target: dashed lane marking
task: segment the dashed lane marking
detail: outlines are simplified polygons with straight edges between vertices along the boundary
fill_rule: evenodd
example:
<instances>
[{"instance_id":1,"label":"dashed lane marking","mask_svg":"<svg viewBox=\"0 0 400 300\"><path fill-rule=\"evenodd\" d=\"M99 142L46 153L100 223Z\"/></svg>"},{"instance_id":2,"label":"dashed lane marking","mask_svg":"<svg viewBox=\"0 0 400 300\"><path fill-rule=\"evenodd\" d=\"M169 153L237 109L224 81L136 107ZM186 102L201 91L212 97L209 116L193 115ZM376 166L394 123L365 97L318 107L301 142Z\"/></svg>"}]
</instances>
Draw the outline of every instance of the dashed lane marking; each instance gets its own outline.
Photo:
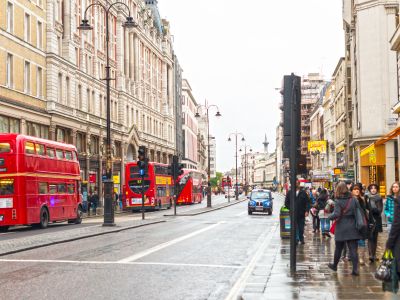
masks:
<instances>
[{"instance_id":1,"label":"dashed lane marking","mask_svg":"<svg viewBox=\"0 0 400 300\"><path fill-rule=\"evenodd\" d=\"M244 266L230 265L226 265L204 264L195 264L175 263L153 262L129 262L107 261L85 261L63 260L41 260L25 259L27 260L21 259L0 259L0 263L2 262L7 263L5 262L20 263L44 263L65 264L88 265L94 264L103 265L154 265L178 267L194 267L213 268L236 269L240 269Z\"/></svg>"},{"instance_id":2,"label":"dashed lane marking","mask_svg":"<svg viewBox=\"0 0 400 300\"><path fill-rule=\"evenodd\" d=\"M118 261L118 262L122 263L131 262L135 261L148 255L158 251L175 244L193 237L202 233L210 230L226 222L222 221L221 221L217 223L206 227L181 237L172 240L155 246L146 250L125 258Z\"/></svg>"},{"instance_id":3,"label":"dashed lane marking","mask_svg":"<svg viewBox=\"0 0 400 300\"><path fill-rule=\"evenodd\" d=\"M240 216L245 214L249 212L245 211L243 212L242 212L238 214L234 215L236 216Z\"/></svg>"}]
</instances>

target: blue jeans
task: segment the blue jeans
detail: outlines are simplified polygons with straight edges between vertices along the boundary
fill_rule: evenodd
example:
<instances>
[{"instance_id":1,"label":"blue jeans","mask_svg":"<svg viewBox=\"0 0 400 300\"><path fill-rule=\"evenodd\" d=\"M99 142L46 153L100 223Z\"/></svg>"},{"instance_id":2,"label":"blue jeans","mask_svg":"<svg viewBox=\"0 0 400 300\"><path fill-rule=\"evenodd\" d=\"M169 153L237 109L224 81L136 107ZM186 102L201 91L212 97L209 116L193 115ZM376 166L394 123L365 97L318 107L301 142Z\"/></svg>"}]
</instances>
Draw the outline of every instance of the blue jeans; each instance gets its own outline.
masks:
<instances>
[{"instance_id":1,"label":"blue jeans","mask_svg":"<svg viewBox=\"0 0 400 300\"><path fill-rule=\"evenodd\" d=\"M320 218L321 225L321 229L322 233L329 233L330 229L330 220L327 218Z\"/></svg>"}]
</instances>

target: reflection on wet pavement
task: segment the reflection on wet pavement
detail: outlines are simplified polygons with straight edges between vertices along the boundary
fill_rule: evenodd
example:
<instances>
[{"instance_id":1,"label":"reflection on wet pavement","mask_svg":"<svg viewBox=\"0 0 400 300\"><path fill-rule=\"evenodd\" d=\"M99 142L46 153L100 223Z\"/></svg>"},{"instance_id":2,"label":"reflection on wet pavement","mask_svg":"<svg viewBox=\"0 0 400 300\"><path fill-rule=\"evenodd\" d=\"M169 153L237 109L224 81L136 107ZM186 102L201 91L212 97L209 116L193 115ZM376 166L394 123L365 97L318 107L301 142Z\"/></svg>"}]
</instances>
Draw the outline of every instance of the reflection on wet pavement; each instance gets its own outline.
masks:
<instances>
[{"instance_id":1,"label":"reflection on wet pavement","mask_svg":"<svg viewBox=\"0 0 400 300\"><path fill-rule=\"evenodd\" d=\"M360 277L351 276L352 267L350 262L340 262L337 273L333 272L327 267L328 263L333 261L334 245L334 238L326 238L317 233L312 233L312 225L309 221L306 225L305 236L306 245L298 245L297 266L297 273L291 278L289 268L289 239L281 240L278 229L266 251L258 262L246 284L242 294L242 299L316 299L320 300L327 299L400 299L400 296L382 292L381 282L374 279L373 275L378 263L374 263L370 265L360 266ZM377 256L381 258L387 235L385 227L384 232L380 235Z\"/></svg>"}]
</instances>

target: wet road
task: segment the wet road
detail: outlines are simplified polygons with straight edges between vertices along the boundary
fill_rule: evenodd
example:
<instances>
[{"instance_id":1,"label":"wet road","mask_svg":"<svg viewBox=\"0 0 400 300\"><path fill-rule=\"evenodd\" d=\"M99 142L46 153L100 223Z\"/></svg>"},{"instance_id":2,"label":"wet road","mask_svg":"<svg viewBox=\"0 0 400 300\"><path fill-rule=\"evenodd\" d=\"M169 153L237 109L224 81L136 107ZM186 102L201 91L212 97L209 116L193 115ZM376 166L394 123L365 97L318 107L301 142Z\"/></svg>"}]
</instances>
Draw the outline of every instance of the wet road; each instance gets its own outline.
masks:
<instances>
[{"instance_id":1,"label":"wet road","mask_svg":"<svg viewBox=\"0 0 400 300\"><path fill-rule=\"evenodd\" d=\"M42 229L34 228L30 226L25 226L11 227L8 231L4 233L0 233L0 240L7 240L16 238L20 238L42 234L46 233L57 232L79 228L95 226L103 222L103 216L98 216L100 217L95 217L84 219L82 224L78 225L72 224L68 224L65 222L50 224L47 229ZM184 213L192 211L196 209L203 208L207 206L206 197L201 203L192 205L182 206L177 206L177 213ZM134 219L141 219L141 213L137 212L134 213L129 212L121 214L116 214L116 222L121 221L126 221ZM146 212L146 218L157 218L162 216L167 213L173 213L173 208L169 210L153 211ZM212 205L217 205L222 203L226 203L229 201L223 197L225 196L223 195L214 196L212 198Z\"/></svg>"},{"instance_id":2,"label":"wet road","mask_svg":"<svg viewBox=\"0 0 400 300\"><path fill-rule=\"evenodd\" d=\"M186 299L236 299L248 278L254 263L268 246L272 231L276 230L278 219L276 210L273 216L261 215L247 216L247 202L242 203L202 215L183 217L168 217L168 222L120 232L110 235L91 238L0 257L0 284L3 298L10 299ZM282 199L275 199L275 208L279 207ZM187 206L179 209L189 209ZM221 197L220 201L226 200Z\"/></svg>"}]
</instances>

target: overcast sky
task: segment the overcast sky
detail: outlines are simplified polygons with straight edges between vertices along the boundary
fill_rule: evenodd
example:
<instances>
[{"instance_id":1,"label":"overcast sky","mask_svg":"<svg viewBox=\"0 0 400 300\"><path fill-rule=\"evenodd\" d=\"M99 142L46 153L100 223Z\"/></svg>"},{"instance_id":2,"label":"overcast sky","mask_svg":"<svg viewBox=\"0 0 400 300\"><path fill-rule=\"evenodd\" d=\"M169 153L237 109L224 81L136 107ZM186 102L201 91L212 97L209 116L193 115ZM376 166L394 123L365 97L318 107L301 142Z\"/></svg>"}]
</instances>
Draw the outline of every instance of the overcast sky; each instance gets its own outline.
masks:
<instances>
[{"instance_id":1,"label":"overcast sky","mask_svg":"<svg viewBox=\"0 0 400 300\"><path fill-rule=\"evenodd\" d=\"M344 39L342 21L342 0L253 0L249 1L231 0L159 0L159 8L161 16L169 20L174 40L174 48L184 72L183 76L189 80L198 103L203 103L206 98L210 103L218 105L223 116L217 120L214 116L210 123L211 133L215 135L217 140L217 171L225 171L235 166L234 143L227 143L229 133L237 131L243 133L248 144L252 146L253 151L262 150L262 143L266 133L270 144L270 153L275 149L276 130L279 120L279 109L280 93L275 89L280 87L283 75L295 72L298 76L313 72L322 72L326 80L330 80L335 67L339 59L344 53Z\"/></svg>"}]
</instances>

